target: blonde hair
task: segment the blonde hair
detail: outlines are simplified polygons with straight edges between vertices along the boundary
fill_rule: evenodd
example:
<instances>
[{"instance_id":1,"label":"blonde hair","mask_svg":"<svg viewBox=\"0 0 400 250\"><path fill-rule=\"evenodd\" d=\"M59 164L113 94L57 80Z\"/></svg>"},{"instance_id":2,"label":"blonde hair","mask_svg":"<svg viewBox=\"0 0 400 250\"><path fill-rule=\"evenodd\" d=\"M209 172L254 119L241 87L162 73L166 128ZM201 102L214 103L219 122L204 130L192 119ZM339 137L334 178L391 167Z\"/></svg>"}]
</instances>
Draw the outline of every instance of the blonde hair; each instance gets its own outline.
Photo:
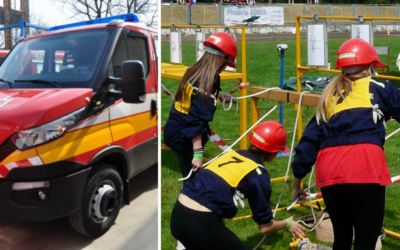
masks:
<instances>
[{"instance_id":1,"label":"blonde hair","mask_svg":"<svg viewBox=\"0 0 400 250\"><path fill-rule=\"evenodd\" d=\"M197 82L199 83L198 89L199 88L202 99L205 104L209 101L211 94L213 83L215 78L224 62L223 57L213 54L205 52L199 61L192 66L188 68L182 79L180 83L175 97L176 101L181 102L185 102L187 97L184 93L185 93L185 88L188 83L193 84Z\"/></svg>"},{"instance_id":2,"label":"blonde hair","mask_svg":"<svg viewBox=\"0 0 400 250\"><path fill-rule=\"evenodd\" d=\"M371 76L375 76L375 64L371 64L367 65L360 70L351 74L343 74L344 69L341 75L334 78L325 88L323 92L317 107L316 118L318 125L321 121L328 123L329 119L328 111L329 105L329 99L333 97L333 108L335 111L336 104L341 97L344 101L346 96L351 94L353 87L354 81Z\"/></svg>"}]
</instances>

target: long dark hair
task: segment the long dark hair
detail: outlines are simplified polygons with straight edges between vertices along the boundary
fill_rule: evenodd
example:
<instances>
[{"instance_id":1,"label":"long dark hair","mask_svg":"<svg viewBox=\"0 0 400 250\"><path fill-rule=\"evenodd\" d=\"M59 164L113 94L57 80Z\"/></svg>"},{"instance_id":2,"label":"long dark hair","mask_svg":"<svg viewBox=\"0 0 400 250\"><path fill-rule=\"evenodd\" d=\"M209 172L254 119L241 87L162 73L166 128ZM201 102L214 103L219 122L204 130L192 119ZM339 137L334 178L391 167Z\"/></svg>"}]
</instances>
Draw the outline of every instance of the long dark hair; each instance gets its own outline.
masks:
<instances>
[{"instance_id":1,"label":"long dark hair","mask_svg":"<svg viewBox=\"0 0 400 250\"><path fill-rule=\"evenodd\" d=\"M208 103L209 99L210 99L213 83L216 76L219 72L221 67L224 63L223 57L206 52L205 52L201 59L196 63L192 66L188 68L181 81L178 88L177 92L175 96L175 100L179 102L185 102L187 97L184 93L187 83L195 84L193 83L198 82L199 86L198 87L200 91L201 97L204 103Z\"/></svg>"}]
</instances>

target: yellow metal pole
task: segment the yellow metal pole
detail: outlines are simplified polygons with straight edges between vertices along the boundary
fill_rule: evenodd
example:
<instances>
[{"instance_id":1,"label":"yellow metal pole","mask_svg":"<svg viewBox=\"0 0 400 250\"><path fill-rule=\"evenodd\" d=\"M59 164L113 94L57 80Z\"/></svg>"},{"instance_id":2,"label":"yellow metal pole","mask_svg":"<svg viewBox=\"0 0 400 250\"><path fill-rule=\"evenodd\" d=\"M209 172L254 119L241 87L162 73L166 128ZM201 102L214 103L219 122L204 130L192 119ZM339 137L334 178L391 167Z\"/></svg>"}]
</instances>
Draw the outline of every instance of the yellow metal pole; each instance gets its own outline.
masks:
<instances>
[{"instance_id":1,"label":"yellow metal pole","mask_svg":"<svg viewBox=\"0 0 400 250\"><path fill-rule=\"evenodd\" d=\"M318 200L318 202L322 202L324 200L322 199L315 199L317 200L312 200L312 202L313 204L317 202ZM284 207L276 209L278 211L276 212L282 211L287 209L289 207ZM298 208L304 204L296 204L291 208ZM273 209L272 212L275 212L275 209Z\"/></svg>"},{"instance_id":2,"label":"yellow metal pole","mask_svg":"<svg viewBox=\"0 0 400 250\"><path fill-rule=\"evenodd\" d=\"M310 204L305 202L306 203L302 203L302 206L307 207L311 207L311 205ZM313 208L317 210L321 210L320 209L317 205L312 205ZM321 208L322 210L322 207Z\"/></svg>"},{"instance_id":3,"label":"yellow metal pole","mask_svg":"<svg viewBox=\"0 0 400 250\"><path fill-rule=\"evenodd\" d=\"M252 212L250 215L242 216L233 218L232 220L234 221L239 220L250 218L252 218ZM286 210L289 207L284 207L276 209L277 212ZM323 199L315 199L317 200L312 200L312 203L315 204L317 202L323 202ZM295 204L292 208L292 209L294 208L298 208L302 206L303 206L304 202L303 204ZM275 212L275 209L273 209L272 212Z\"/></svg>"},{"instance_id":4,"label":"yellow metal pole","mask_svg":"<svg viewBox=\"0 0 400 250\"><path fill-rule=\"evenodd\" d=\"M275 178L270 180L271 183L276 182L280 182L286 180L284 179L289 180L290 178L288 175L287 178L283 177L281 177Z\"/></svg>"},{"instance_id":5,"label":"yellow metal pole","mask_svg":"<svg viewBox=\"0 0 400 250\"><path fill-rule=\"evenodd\" d=\"M247 103L246 98L244 98L240 100L240 135L244 134L246 132L247 128ZM247 77L246 56L246 38L245 27L241 27L242 33L242 76L242 82L245 83L247 82ZM241 150L247 149L247 137L245 136L241 139L240 146ZM240 89L240 96L246 96L247 94L247 90L247 88Z\"/></svg>"},{"instance_id":6,"label":"yellow metal pole","mask_svg":"<svg viewBox=\"0 0 400 250\"><path fill-rule=\"evenodd\" d=\"M296 64L297 92L301 92L301 74L298 67L300 67L301 63L301 48L300 23L300 18L298 15L296 18ZM298 142L302 136L302 110L300 109L299 112L298 125L297 123L298 132L297 130L298 136ZM295 110L297 110L301 107L297 104L295 104Z\"/></svg>"},{"instance_id":7,"label":"yellow metal pole","mask_svg":"<svg viewBox=\"0 0 400 250\"><path fill-rule=\"evenodd\" d=\"M400 234L394 232L389 230L385 229L387 235L393 236L397 238L400 238Z\"/></svg>"}]
</instances>

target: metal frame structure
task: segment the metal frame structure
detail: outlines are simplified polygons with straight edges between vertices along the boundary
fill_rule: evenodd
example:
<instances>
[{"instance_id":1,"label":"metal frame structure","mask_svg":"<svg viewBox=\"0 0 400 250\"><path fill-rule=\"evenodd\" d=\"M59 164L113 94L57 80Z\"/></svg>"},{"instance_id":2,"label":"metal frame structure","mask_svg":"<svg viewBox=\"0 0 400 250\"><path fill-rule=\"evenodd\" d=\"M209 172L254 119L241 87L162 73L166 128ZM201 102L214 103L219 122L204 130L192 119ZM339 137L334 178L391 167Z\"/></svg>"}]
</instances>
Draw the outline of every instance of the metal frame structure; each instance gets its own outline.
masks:
<instances>
[{"instance_id":1,"label":"metal frame structure","mask_svg":"<svg viewBox=\"0 0 400 250\"><path fill-rule=\"evenodd\" d=\"M228 29L236 29L241 30L242 56L242 73L238 72L224 72L220 74L221 80L226 80L239 79L243 83L247 83L246 48L246 33L245 31L246 27L242 26L233 26ZM161 63L161 77L173 79L181 80L188 67L183 65L176 65L165 63ZM247 128L247 104L246 99L242 99L239 101L240 107L240 135L246 132ZM227 27L221 26L183 25L161 25L161 28L178 28L207 29L224 29ZM240 149L247 149L247 139L245 136L240 142ZM240 88L240 96L246 96L247 92L246 88Z\"/></svg>"}]
</instances>

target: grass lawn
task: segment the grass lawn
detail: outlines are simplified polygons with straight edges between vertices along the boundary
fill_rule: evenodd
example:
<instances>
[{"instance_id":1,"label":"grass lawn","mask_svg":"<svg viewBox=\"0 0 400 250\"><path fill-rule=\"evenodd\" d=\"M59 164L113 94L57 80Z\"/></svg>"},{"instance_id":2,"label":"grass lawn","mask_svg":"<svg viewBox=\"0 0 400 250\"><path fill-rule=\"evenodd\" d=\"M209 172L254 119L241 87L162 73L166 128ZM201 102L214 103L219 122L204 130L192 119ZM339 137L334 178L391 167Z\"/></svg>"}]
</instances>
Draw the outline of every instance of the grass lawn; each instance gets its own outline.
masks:
<instances>
[{"instance_id":1,"label":"grass lawn","mask_svg":"<svg viewBox=\"0 0 400 250\"><path fill-rule=\"evenodd\" d=\"M295 40L279 41L247 41L247 73L251 86L278 87L280 80L280 60L276 47L277 43L286 42L289 48L285 53L284 80L296 75L295 60ZM161 171L161 210L162 214L161 225L161 239L162 249L175 249L176 241L170 233L169 225L170 215L174 204L182 187L182 183L177 181L181 176L176 155L171 151L162 151ZM220 103L215 115L214 120L210 125L213 130L229 145L239 137L239 115L233 107L230 111L224 111ZM400 183L386 187L386 208L384 224L384 228L400 233L400 209L398 205L400 196ZM251 219L245 219L237 221L226 220L228 226L247 245L249 249L253 249L263 237L258 230L257 224ZM385 152L389 168L392 176L400 175L400 169L399 165L400 135L395 135L389 139L385 145ZM400 76L398 69L395 63L400 50L400 46L396 46L399 38L393 37L374 37L375 46L389 46L391 50L390 75ZM288 249L291 241L291 235L284 230L277 233L268 235L259 249ZM285 175L288 164L289 157L280 157L265 165L270 174L271 178L280 177ZM296 113L292 104L284 104L284 125L288 134L288 140L287 144L290 148L292 139ZM195 64L195 43L182 43L183 63L187 65ZM287 218L292 215L297 219L303 215L311 214L310 208L303 207L277 213L275 219L280 220ZM336 53L340 45L347 39L339 38L328 40L329 54L329 61L333 68L335 64ZM161 123L163 127L167 119L172 102L166 95L161 93L162 101ZM400 249L400 239L388 235L382 242L384 249ZM209 142L206 146L204 157L211 159L222 152L215 144ZM274 209L281 191L283 182L272 183L273 193L271 199L271 205ZM290 179L286 184L280 207L291 205ZM269 100L259 101L261 116L277 103ZM174 95L179 81L163 78L162 82ZM224 92L228 92L236 86L237 81L222 81L221 86ZM168 63L170 50L169 44L162 44L162 61ZM309 120L315 112L315 108L310 108L306 117L306 107L303 107L303 121ZM400 127L396 121L390 121L388 125L387 135ZM306 233L312 242L332 246L331 244L319 242L315 236L315 231ZM306 65L306 41L302 41L302 65ZM251 213L247 203L245 209L239 207L237 216L247 215ZM266 118L270 120L279 121L279 108ZM306 76L335 76L331 74L308 71ZM238 43L239 50L238 61L238 72L241 72L241 43ZM250 99L248 99L248 123L250 127ZM319 189L313 188L310 192L317 193ZM305 188L308 183L309 175L305 179ZM239 143L233 148L239 149ZM311 183L315 183L315 175ZM371 202L374 202L374 197L371 197ZM384 63L386 58L381 57ZM291 170L288 176L292 177ZM236 92L234 96L239 96Z\"/></svg>"}]
</instances>

